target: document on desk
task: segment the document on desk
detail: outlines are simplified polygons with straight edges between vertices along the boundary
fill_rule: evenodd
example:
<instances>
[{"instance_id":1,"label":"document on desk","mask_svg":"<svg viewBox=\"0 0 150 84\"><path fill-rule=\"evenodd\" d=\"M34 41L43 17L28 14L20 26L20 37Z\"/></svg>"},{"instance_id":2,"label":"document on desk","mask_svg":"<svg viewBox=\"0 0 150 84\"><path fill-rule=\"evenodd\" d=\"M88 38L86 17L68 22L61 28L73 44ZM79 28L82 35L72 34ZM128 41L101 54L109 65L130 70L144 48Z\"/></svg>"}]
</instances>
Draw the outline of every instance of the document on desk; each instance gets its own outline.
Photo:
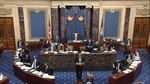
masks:
<instances>
[{"instance_id":1,"label":"document on desk","mask_svg":"<svg viewBox=\"0 0 150 84\"><path fill-rule=\"evenodd\" d=\"M24 64L21 62L15 62L16 65L21 66Z\"/></svg>"},{"instance_id":2,"label":"document on desk","mask_svg":"<svg viewBox=\"0 0 150 84\"><path fill-rule=\"evenodd\" d=\"M38 71L34 71L31 73L35 74L38 74Z\"/></svg>"},{"instance_id":3,"label":"document on desk","mask_svg":"<svg viewBox=\"0 0 150 84\"><path fill-rule=\"evenodd\" d=\"M32 67L22 66L21 65L21 69L25 71L29 71L31 68Z\"/></svg>"},{"instance_id":4,"label":"document on desk","mask_svg":"<svg viewBox=\"0 0 150 84\"><path fill-rule=\"evenodd\" d=\"M127 69L122 72L124 73L129 73L133 70Z\"/></svg>"},{"instance_id":5,"label":"document on desk","mask_svg":"<svg viewBox=\"0 0 150 84\"><path fill-rule=\"evenodd\" d=\"M0 80L3 80L4 77L2 73L0 75Z\"/></svg>"},{"instance_id":6,"label":"document on desk","mask_svg":"<svg viewBox=\"0 0 150 84\"><path fill-rule=\"evenodd\" d=\"M44 78L55 79L55 76L46 74L45 72L42 77Z\"/></svg>"}]
</instances>

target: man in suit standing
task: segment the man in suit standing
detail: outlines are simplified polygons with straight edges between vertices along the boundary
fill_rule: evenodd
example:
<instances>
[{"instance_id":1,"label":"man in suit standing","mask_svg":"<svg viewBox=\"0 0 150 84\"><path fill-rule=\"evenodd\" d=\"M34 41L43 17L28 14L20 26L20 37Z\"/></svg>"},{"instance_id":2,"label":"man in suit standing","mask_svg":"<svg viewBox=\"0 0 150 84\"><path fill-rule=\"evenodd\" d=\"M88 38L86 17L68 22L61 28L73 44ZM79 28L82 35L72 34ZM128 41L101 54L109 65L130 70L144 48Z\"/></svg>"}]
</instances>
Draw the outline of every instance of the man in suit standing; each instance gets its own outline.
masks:
<instances>
[{"instance_id":1,"label":"man in suit standing","mask_svg":"<svg viewBox=\"0 0 150 84\"><path fill-rule=\"evenodd\" d=\"M113 74L117 72L121 72L122 66L121 62L119 61L121 60L117 60L116 62L112 64L113 68L113 73L112 71Z\"/></svg>"},{"instance_id":2,"label":"man in suit standing","mask_svg":"<svg viewBox=\"0 0 150 84\"><path fill-rule=\"evenodd\" d=\"M78 80L82 80L82 72L84 64L84 60L81 55L80 53L79 55L76 59L76 75Z\"/></svg>"},{"instance_id":3,"label":"man in suit standing","mask_svg":"<svg viewBox=\"0 0 150 84\"><path fill-rule=\"evenodd\" d=\"M38 69L39 65L38 61L36 56L33 57L33 61L31 67L31 68Z\"/></svg>"}]
</instances>

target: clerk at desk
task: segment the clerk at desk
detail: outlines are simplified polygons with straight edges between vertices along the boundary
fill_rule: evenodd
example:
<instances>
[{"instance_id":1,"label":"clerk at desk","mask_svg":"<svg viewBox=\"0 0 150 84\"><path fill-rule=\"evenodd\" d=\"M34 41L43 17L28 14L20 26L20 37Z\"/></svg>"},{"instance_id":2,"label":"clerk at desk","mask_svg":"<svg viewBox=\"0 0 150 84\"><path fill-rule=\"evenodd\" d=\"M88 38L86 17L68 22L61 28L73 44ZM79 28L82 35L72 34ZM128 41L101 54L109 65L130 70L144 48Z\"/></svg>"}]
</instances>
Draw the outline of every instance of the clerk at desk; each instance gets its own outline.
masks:
<instances>
[{"instance_id":1,"label":"clerk at desk","mask_svg":"<svg viewBox=\"0 0 150 84\"><path fill-rule=\"evenodd\" d=\"M50 42L47 40L45 40L43 44L42 49L46 49L50 46Z\"/></svg>"},{"instance_id":2,"label":"clerk at desk","mask_svg":"<svg viewBox=\"0 0 150 84\"><path fill-rule=\"evenodd\" d=\"M47 64L49 63L45 63L42 69L42 72L48 73L49 75L53 75L53 67L49 65Z\"/></svg>"}]
</instances>

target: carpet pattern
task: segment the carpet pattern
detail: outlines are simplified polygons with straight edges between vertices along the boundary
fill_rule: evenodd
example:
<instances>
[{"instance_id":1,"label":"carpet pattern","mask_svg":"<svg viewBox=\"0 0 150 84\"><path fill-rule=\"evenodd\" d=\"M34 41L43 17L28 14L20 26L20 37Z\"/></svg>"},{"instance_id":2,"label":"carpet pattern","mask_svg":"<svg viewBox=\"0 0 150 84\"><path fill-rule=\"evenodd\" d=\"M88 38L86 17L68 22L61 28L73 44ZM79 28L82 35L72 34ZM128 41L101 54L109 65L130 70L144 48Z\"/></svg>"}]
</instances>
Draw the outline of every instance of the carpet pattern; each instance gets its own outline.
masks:
<instances>
[{"instance_id":1,"label":"carpet pattern","mask_svg":"<svg viewBox=\"0 0 150 84\"><path fill-rule=\"evenodd\" d=\"M4 51L2 54L2 58L0 58L0 72L1 72L9 77L9 84L25 84L22 81L13 74L13 66L12 68L13 57L15 53L14 51ZM150 54L145 50L139 49L138 51L140 54L142 62L142 68L141 72L135 81L135 82L140 81L144 83L145 84L150 84ZM76 75L75 71L67 71L63 72L54 72L54 74L56 78L56 84L76 84ZM94 84L109 84L108 79L108 78L111 74L112 71L110 70L106 71L92 71L92 72L94 76ZM117 59L122 59L124 58L123 53L122 51L118 51L117 54ZM84 70L82 78L85 83L87 77L86 76L87 72L85 71ZM35 51L30 53L31 56L38 55L39 55L39 51Z\"/></svg>"}]
</instances>

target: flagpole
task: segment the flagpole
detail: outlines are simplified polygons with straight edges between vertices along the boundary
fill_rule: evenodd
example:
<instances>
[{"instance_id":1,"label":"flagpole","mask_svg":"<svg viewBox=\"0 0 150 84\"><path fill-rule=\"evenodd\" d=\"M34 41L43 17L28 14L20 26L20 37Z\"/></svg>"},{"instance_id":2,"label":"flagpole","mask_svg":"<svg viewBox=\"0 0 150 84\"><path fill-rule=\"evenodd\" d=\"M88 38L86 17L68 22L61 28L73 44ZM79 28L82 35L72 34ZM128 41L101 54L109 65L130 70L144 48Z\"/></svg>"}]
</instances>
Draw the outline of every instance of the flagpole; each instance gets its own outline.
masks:
<instances>
[{"instance_id":1,"label":"flagpole","mask_svg":"<svg viewBox=\"0 0 150 84\"><path fill-rule=\"evenodd\" d=\"M102 0L99 0L99 28L98 41L102 40L101 39L102 28L103 22L103 15L101 14L102 6Z\"/></svg>"},{"instance_id":2,"label":"flagpole","mask_svg":"<svg viewBox=\"0 0 150 84\"><path fill-rule=\"evenodd\" d=\"M53 33L52 20L52 0L50 0L50 13L49 22L51 29L51 37L52 35L51 40L52 38L51 42L53 42Z\"/></svg>"}]
</instances>

